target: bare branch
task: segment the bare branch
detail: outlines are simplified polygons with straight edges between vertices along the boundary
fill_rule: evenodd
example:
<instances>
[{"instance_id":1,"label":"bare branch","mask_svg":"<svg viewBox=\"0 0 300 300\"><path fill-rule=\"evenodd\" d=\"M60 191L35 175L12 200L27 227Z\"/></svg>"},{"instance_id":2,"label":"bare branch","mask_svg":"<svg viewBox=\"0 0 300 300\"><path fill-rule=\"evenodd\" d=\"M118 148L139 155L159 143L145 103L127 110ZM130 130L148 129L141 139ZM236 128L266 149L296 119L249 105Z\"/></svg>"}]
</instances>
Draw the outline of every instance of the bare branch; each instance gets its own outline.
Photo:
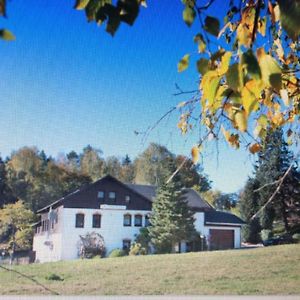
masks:
<instances>
[{"instance_id":1,"label":"bare branch","mask_svg":"<svg viewBox=\"0 0 300 300\"><path fill-rule=\"evenodd\" d=\"M255 39L255 35L258 27L258 20L260 12L261 6L261 0L258 0L256 6L255 16L253 28L251 42L251 49L252 47Z\"/></svg>"},{"instance_id":2,"label":"bare branch","mask_svg":"<svg viewBox=\"0 0 300 300\"><path fill-rule=\"evenodd\" d=\"M274 198L278 192L279 192L284 181L287 176L291 170L294 164L294 162L292 162L287 170L284 174L278 181L279 183L276 189L267 202L251 217L251 221L252 220L257 217L257 216L263 209L267 207L269 203L271 203Z\"/></svg>"}]
</instances>

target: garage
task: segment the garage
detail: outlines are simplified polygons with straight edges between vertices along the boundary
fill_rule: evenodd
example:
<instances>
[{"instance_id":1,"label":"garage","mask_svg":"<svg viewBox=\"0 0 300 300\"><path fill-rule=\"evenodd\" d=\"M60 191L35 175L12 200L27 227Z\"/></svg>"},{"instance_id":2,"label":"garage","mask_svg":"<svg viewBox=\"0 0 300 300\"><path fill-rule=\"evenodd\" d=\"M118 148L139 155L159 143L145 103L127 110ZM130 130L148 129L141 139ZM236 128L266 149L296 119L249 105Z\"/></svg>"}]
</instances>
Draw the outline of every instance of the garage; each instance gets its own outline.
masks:
<instances>
[{"instance_id":1,"label":"garage","mask_svg":"<svg viewBox=\"0 0 300 300\"><path fill-rule=\"evenodd\" d=\"M210 238L210 250L214 250L233 249L234 247L234 230L227 230L215 229L211 229L209 230Z\"/></svg>"}]
</instances>

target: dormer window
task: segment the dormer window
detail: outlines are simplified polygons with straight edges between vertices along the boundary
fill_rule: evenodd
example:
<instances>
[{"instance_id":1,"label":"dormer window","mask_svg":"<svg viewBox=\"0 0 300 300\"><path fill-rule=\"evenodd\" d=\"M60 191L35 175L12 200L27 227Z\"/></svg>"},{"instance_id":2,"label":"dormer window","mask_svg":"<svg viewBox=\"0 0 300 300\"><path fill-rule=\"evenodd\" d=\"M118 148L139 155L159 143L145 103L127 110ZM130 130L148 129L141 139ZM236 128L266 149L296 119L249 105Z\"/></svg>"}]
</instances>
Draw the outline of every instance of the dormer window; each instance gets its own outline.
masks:
<instances>
[{"instance_id":1,"label":"dormer window","mask_svg":"<svg viewBox=\"0 0 300 300\"><path fill-rule=\"evenodd\" d=\"M100 199L104 199L105 194L104 191L98 191L98 198Z\"/></svg>"},{"instance_id":2,"label":"dormer window","mask_svg":"<svg viewBox=\"0 0 300 300\"><path fill-rule=\"evenodd\" d=\"M109 199L111 200L115 200L116 198L116 193L114 192L109 192Z\"/></svg>"},{"instance_id":3,"label":"dormer window","mask_svg":"<svg viewBox=\"0 0 300 300\"><path fill-rule=\"evenodd\" d=\"M130 202L130 197L131 196L127 195L125 197L125 202L128 203Z\"/></svg>"}]
</instances>

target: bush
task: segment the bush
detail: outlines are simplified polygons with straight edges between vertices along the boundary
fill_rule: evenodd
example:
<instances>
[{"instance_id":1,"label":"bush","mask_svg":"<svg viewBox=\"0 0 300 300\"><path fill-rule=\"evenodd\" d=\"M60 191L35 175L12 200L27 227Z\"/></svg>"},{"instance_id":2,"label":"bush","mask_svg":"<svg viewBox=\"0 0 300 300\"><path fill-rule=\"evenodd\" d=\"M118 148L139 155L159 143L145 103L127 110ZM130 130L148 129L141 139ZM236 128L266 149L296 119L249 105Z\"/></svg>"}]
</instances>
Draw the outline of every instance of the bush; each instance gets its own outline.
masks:
<instances>
[{"instance_id":1,"label":"bush","mask_svg":"<svg viewBox=\"0 0 300 300\"><path fill-rule=\"evenodd\" d=\"M133 243L130 248L129 255L145 255L147 254L147 250L143 247L142 246L140 243Z\"/></svg>"},{"instance_id":2,"label":"bush","mask_svg":"<svg viewBox=\"0 0 300 300\"><path fill-rule=\"evenodd\" d=\"M261 239L264 241L269 239L273 237L273 235L272 231L268 229L265 229L261 231Z\"/></svg>"},{"instance_id":3,"label":"bush","mask_svg":"<svg viewBox=\"0 0 300 300\"><path fill-rule=\"evenodd\" d=\"M112 250L109 255L109 258L121 257L126 256L126 252L124 250L120 249L117 248L117 249Z\"/></svg>"},{"instance_id":4,"label":"bush","mask_svg":"<svg viewBox=\"0 0 300 300\"><path fill-rule=\"evenodd\" d=\"M300 233L297 233L293 234L292 239L293 237L293 239L296 243L300 243Z\"/></svg>"},{"instance_id":5,"label":"bush","mask_svg":"<svg viewBox=\"0 0 300 300\"><path fill-rule=\"evenodd\" d=\"M136 237L135 242L140 244L146 251L146 254L150 252L151 252L150 244L151 240L148 229L148 227L144 227L146 228L141 228L139 233Z\"/></svg>"},{"instance_id":6,"label":"bush","mask_svg":"<svg viewBox=\"0 0 300 300\"><path fill-rule=\"evenodd\" d=\"M95 256L104 257L106 253L106 250L104 245L104 241L103 237L99 234L94 232L90 233L88 233L84 236L80 236L80 240L78 244L79 254L81 258L87 258L89 259L95 257Z\"/></svg>"},{"instance_id":7,"label":"bush","mask_svg":"<svg viewBox=\"0 0 300 300\"><path fill-rule=\"evenodd\" d=\"M242 227L242 233L243 241L254 244L261 242L261 237L260 232L261 228L259 222L260 221L256 218L252 220L247 224Z\"/></svg>"},{"instance_id":8,"label":"bush","mask_svg":"<svg viewBox=\"0 0 300 300\"><path fill-rule=\"evenodd\" d=\"M52 273L44 278L47 280L58 281L63 281L64 279L58 275L54 273Z\"/></svg>"}]
</instances>

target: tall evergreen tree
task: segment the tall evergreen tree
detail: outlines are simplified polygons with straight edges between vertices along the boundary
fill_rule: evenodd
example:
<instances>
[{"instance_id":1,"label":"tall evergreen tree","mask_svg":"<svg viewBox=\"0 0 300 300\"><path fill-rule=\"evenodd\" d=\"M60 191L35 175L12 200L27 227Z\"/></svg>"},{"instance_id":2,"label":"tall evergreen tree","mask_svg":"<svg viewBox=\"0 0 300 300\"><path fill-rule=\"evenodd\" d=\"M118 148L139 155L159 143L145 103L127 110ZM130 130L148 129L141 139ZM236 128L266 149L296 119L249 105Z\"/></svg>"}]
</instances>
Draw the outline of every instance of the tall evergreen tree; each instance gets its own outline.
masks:
<instances>
[{"instance_id":1,"label":"tall evergreen tree","mask_svg":"<svg viewBox=\"0 0 300 300\"><path fill-rule=\"evenodd\" d=\"M286 232L290 232L293 227L300 221L300 174L296 164L293 160L293 155L284 139L282 129L269 132L266 138L264 146L259 156L258 163L256 169L256 179L259 183L261 187L265 185L265 187L259 190L259 195L260 199L259 203L261 207L268 201L276 189L278 184L271 184L282 178L285 173L292 164L293 166L285 180L283 181L279 191L275 196L273 201L264 209L260 215L260 220L262 228L271 230L273 229L274 221L283 223Z\"/></svg>"},{"instance_id":2,"label":"tall evergreen tree","mask_svg":"<svg viewBox=\"0 0 300 300\"><path fill-rule=\"evenodd\" d=\"M152 208L152 215L150 221L151 225L149 228L149 232L152 244L153 244L157 253L169 253L173 251L176 244L183 240L190 240L195 233L194 220L193 214L188 205L180 182L175 176L174 180L168 183L162 183L157 190L157 195Z\"/></svg>"},{"instance_id":3,"label":"tall evergreen tree","mask_svg":"<svg viewBox=\"0 0 300 300\"><path fill-rule=\"evenodd\" d=\"M254 191L259 187L259 183L254 178L249 178L247 182L245 187L240 196L239 205L240 212L242 218L247 224L243 226L242 230L243 240L252 243L256 243L260 242L260 232L261 228L259 218L252 219L252 217L259 209L259 193Z\"/></svg>"}]
</instances>

